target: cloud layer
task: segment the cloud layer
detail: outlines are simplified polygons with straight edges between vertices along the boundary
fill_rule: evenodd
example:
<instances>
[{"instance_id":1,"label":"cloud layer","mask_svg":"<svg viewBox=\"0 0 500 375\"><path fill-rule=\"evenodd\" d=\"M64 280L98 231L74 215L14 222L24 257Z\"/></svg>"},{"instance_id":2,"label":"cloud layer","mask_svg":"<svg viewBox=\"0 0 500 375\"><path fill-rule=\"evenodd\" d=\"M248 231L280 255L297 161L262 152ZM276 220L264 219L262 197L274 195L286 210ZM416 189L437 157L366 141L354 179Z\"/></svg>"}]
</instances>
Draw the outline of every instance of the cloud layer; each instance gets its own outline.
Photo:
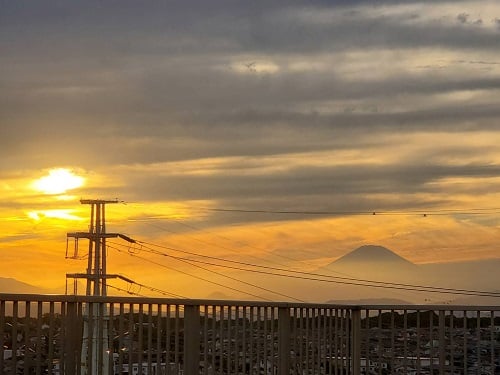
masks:
<instances>
[{"instance_id":1,"label":"cloud layer","mask_svg":"<svg viewBox=\"0 0 500 375\"><path fill-rule=\"evenodd\" d=\"M88 184L77 194L100 197L113 197L163 208L173 204L188 210L183 221L206 228L285 221L312 220L307 216L269 216L205 211L201 208L243 208L251 210L358 211L396 211L493 208L500 197L500 125L500 6L494 1L382 1L308 1L238 2L218 0L153 2L47 1L36 3L26 1L0 2L0 173L4 198L0 202L4 218L18 218L45 204L64 209L79 204L75 201L45 202L33 193L17 188L56 167L71 167L86 177ZM498 213L454 218L459 224L474 223L490 233L498 232ZM23 236L28 229L19 227L6 234L3 243ZM149 217L153 210L145 208L142 213L131 214L135 219ZM495 256L493 245L484 255ZM269 251L285 248L273 243ZM372 239L359 232L360 241ZM420 259L433 261L430 253ZM289 248L301 248L300 240ZM350 243L338 246L345 251Z\"/></svg>"}]
</instances>

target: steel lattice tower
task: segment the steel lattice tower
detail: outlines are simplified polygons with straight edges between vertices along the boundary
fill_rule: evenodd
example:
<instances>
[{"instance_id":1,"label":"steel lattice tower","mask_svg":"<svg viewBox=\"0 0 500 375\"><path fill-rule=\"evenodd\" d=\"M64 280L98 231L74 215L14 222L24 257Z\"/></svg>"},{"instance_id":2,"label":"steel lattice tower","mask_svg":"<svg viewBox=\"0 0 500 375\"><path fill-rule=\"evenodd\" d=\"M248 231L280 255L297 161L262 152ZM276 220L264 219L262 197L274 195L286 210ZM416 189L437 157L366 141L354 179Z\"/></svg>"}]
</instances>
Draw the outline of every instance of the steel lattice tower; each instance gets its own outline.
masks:
<instances>
[{"instance_id":1,"label":"steel lattice tower","mask_svg":"<svg viewBox=\"0 0 500 375\"><path fill-rule=\"evenodd\" d=\"M67 234L67 238L74 238L75 242L74 254L69 258L78 258L78 246L79 239L89 239L88 254L88 264L86 273L66 274L67 278L75 279L86 279L86 296L107 296L107 278L119 278L129 281L128 279L116 274L107 274L106 245L106 239L119 237L131 242L135 242L126 236L116 233L107 233L105 212L106 204L118 203L118 200L81 200L80 202L91 206L89 232L76 232ZM105 375L111 373L111 354L109 342L109 315L105 303L91 302L84 306L84 321L81 360L81 375Z\"/></svg>"}]
</instances>

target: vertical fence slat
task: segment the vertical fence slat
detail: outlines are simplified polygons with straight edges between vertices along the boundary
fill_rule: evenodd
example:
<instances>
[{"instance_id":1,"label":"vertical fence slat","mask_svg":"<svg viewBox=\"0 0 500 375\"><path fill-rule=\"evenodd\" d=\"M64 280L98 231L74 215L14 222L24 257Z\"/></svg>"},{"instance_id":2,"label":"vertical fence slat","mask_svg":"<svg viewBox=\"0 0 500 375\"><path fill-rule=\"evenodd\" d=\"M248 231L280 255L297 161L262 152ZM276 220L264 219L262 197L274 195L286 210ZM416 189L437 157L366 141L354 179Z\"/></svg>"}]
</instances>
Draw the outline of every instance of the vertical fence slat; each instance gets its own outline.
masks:
<instances>
[{"instance_id":1,"label":"vertical fence slat","mask_svg":"<svg viewBox=\"0 0 500 375\"><path fill-rule=\"evenodd\" d=\"M254 307L250 305L249 310L249 362L249 371L251 374L253 370L254 356L255 356L254 351L254 326L255 328L254 321Z\"/></svg>"},{"instance_id":2,"label":"vertical fence slat","mask_svg":"<svg viewBox=\"0 0 500 375\"><path fill-rule=\"evenodd\" d=\"M439 373L440 375L444 375L445 371L445 352L446 348L445 337L445 311L440 309L439 314L439 339L438 337L439 343Z\"/></svg>"},{"instance_id":3,"label":"vertical fence slat","mask_svg":"<svg viewBox=\"0 0 500 375\"><path fill-rule=\"evenodd\" d=\"M495 327L494 320L494 311L490 311L490 349L490 368L494 370L495 370L495 348L494 331Z\"/></svg>"},{"instance_id":4,"label":"vertical fence slat","mask_svg":"<svg viewBox=\"0 0 500 375\"><path fill-rule=\"evenodd\" d=\"M498 334L499 307L407 306L346 307L307 304L229 303L210 305L210 300L201 305L143 299L132 300L107 298L69 299L58 296L52 300L45 296L40 300L33 296L25 296L0 301L0 374L65 374L72 375L97 373L98 361L110 360L109 373L150 374L249 374L298 375L321 374L400 373L496 373L499 355ZM108 348L105 337L109 337L109 356L101 350ZM112 351L116 356L116 369L112 360ZM82 336L83 326L87 332Z\"/></svg>"},{"instance_id":5,"label":"vertical fence slat","mask_svg":"<svg viewBox=\"0 0 500 375\"><path fill-rule=\"evenodd\" d=\"M361 311L360 309L352 309L352 323L351 321L352 328L352 371L353 375L360 375L361 373L360 363L361 363Z\"/></svg>"},{"instance_id":6,"label":"vertical fence slat","mask_svg":"<svg viewBox=\"0 0 500 375\"><path fill-rule=\"evenodd\" d=\"M71 302L67 304L66 313L67 328L65 340L65 354L66 358L65 362L64 367L65 374L71 375L76 374L76 367L79 362L79 356L77 344L79 340L80 334L80 327L78 323L77 310L77 302Z\"/></svg>"},{"instance_id":7,"label":"vertical fence slat","mask_svg":"<svg viewBox=\"0 0 500 375\"><path fill-rule=\"evenodd\" d=\"M6 331L4 334L4 332L6 325L5 317L6 313L6 301L2 300L0 300L0 328L1 332L0 337L0 370L4 372L5 367L5 363L4 359L5 355L5 337Z\"/></svg>"},{"instance_id":8,"label":"vertical fence slat","mask_svg":"<svg viewBox=\"0 0 500 375\"><path fill-rule=\"evenodd\" d=\"M476 315L476 343L477 363L479 367L480 369L481 367L482 362L481 353L481 312L477 310Z\"/></svg>"},{"instance_id":9,"label":"vertical fence slat","mask_svg":"<svg viewBox=\"0 0 500 375\"><path fill-rule=\"evenodd\" d=\"M468 364L467 366L468 358L467 348L468 332L467 311L463 311L463 327L464 332L463 337L463 348L462 346L463 351L462 354L464 359L463 362L463 368L464 374L466 374L468 370Z\"/></svg>"},{"instance_id":10,"label":"vertical fence slat","mask_svg":"<svg viewBox=\"0 0 500 375\"><path fill-rule=\"evenodd\" d=\"M421 363L420 359L421 353L421 341L420 343L421 337L421 329L420 324L421 314L420 310L418 311L417 312L417 320L416 324L417 326L416 330L417 336L417 363L416 365L417 373L420 373Z\"/></svg>"},{"instance_id":11,"label":"vertical fence slat","mask_svg":"<svg viewBox=\"0 0 500 375\"><path fill-rule=\"evenodd\" d=\"M454 311L450 311L449 324L449 332L450 352L450 374L454 374L455 370L454 365L455 350L454 335L455 334L454 329Z\"/></svg>"},{"instance_id":12,"label":"vertical fence slat","mask_svg":"<svg viewBox=\"0 0 500 375\"><path fill-rule=\"evenodd\" d=\"M200 353L200 306L196 305L186 305L184 308L184 320L185 318L184 327L184 375L198 375L199 371Z\"/></svg>"},{"instance_id":13,"label":"vertical fence slat","mask_svg":"<svg viewBox=\"0 0 500 375\"><path fill-rule=\"evenodd\" d=\"M161 374L163 370L162 363L162 347L161 343L162 335L162 306L159 302L156 306L157 311L156 312L156 346L155 350L156 354L156 362L155 360L156 365L157 373Z\"/></svg>"},{"instance_id":14,"label":"vertical fence slat","mask_svg":"<svg viewBox=\"0 0 500 375\"><path fill-rule=\"evenodd\" d=\"M242 356L241 360L242 364L242 373L247 373L246 365L247 361L247 308L246 306L242 306Z\"/></svg>"},{"instance_id":15,"label":"vertical fence slat","mask_svg":"<svg viewBox=\"0 0 500 375\"><path fill-rule=\"evenodd\" d=\"M291 320L290 315L290 309L287 307L280 307L278 310L278 375L289 375L290 371L290 337L291 339L290 330L290 324Z\"/></svg>"}]
</instances>

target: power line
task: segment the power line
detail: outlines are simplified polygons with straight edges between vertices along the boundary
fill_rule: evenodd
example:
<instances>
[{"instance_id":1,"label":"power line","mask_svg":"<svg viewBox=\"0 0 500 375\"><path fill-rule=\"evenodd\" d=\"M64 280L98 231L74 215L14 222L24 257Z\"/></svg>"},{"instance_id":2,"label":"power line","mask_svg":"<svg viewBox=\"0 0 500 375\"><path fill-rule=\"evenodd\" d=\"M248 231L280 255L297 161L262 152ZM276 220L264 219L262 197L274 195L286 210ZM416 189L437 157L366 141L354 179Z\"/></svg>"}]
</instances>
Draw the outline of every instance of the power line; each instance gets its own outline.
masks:
<instances>
[{"instance_id":1,"label":"power line","mask_svg":"<svg viewBox=\"0 0 500 375\"><path fill-rule=\"evenodd\" d=\"M201 269L206 271L229 279L261 290L294 300L301 302L306 302L303 300L301 300L289 295L285 294L266 288L257 285L252 283L241 280L231 276L220 273L198 265L194 264L189 260L179 257L174 257L175 259L190 265ZM121 244L116 244L119 245Z\"/></svg>"},{"instance_id":2,"label":"power line","mask_svg":"<svg viewBox=\"0 0 500 375\"><path fill-rule=\"evenodd\" d=\"M135 219L133 221L145 222L152 226L164 231L171 233L177 234L179 233L170 229L167 229L162 226L149 222L152 220L160 220L166 217L162 216L157 216L150 217L150 220L144 219L139 220ZM191 235L182 235L193 239L198 242L206 245L213 246L220 249L224 249L232 252L237 254L237 251L231 248L223 246L218 244L214 244L208 241L202 240L196 237ZM204 231L221 238L225 240L230 240L227 238L219 235L206 230L198 228L192 225L184 223L177 220L173 222L186 227L193 230L200 231ZM280 254L274 254L274 255L283 259L299 262L312 266L307 262L291 257ZM287 267L283 264L275 261L268 260L268 262L273 263L277 265L283 267ZM264 250L247 244L245 246L256 249L260 251ZM258 260L259 258L255 256L251 255L246 255Z\"/></svg>"},{"instance_id":3,"label":"power line","mask_svg":"<svg viewBox=\"0 0 500 375\"><path fill-rule=\"evenodd\" d=\"M404 287L404 284L390 283L386 283L375 281L367 281L380 284L370 284L359 282L351 282L335 280L328 280L317 278L277 273L265 271L246 269L246 268L231 266L225 266L198 260L191 260L195 262L243 271L269 275L298 279L323 282L370 287L388 289L405 290L409 291L426 292L462 295L479 296L496 297L500 297L500 294L493 292L472 291L448 289L447 288L429 287L423 286L421 289L416 286ZM168 256L177 259L182 259L184 258L167 255ZM294 271L286 271L290 273Z\"/></svg>"},{"instance_id":4,"label":"power line","mask_svg":"<svg viewBox=\"0 0 500 375\"><path fill-rule=\"evenodd\" d=\"M416 215L425 217L429 216L446 215L487 215L500 213L500 208L493 207L491 208L482 207L478 208L454 209L439 209L417 210L403 210L359 211L309 211L287 210L266 210L260 209L256 210L246 209L216 208L196 207L191 208L208 211L254 213L279 214L289 214L298 215L302 214L309 215L365 215L369 216L384 215L402 215L411 216ZM222 249L237 252L233 249L205 241L192 236L188 236L199 242ZM272 254L281 258L309 265L311 264L303 260L279 254ZM174 222L194 230L206 230L178 221ZM282 270L280 267L286 267L284 264L267 259L267 261L280 266L275 268ZM331 272L337 274L345 276L350 279L348 274L332 270ZM177 233L174 231L168 230L159 225L149 224L172 233ZM164 216L154 216L153 220L161 220ZM245 246L259 250L263 250L247 244ZM217 234L213 234L219 237L227 240L228 239ZM168 248L175 251L182 251L178 249ZM250 255L246 255L253 258L258 259L257 257ZM326 276L331 278L331 275ZM371 281L369 280L361 280L364 281ZM199 256L199 254L192 254Z\"/></svg>"},{"instance_id":5,"label":"power line","mask_svg":"<svg viewBox=\"0 0 500 375\"><path fill-rule=\"evenodd\" d=\"M145 297L145 296L135 292L118 287L115 286L108 283L106 286L119 291L124 292L131 295Z\"/></svg>"},{"instance_id":6,"label":"power line","mask_svg":"<svg viewBox=\"0 0 500 375\"><path fill-rule=\"evenodd\" d=\"M491 293L489 292L450 288L445 288L429 286L410 284L386 282L366 279L347 277L343 277L324 274L301 271L297 271L269 266L258 265L250 263L231 260L227 260L222 258L205 255L162 246L140 241L137 242L172 250L185 253L196 256L240 265L266 269L276 271L301 274L305 275L323 277L327 278L351 281L373 283L384 285L390 285L410 287L430 289L434 289L454 291L458 291L483 293ZM159 255L172 256L167 254L151 249L149 250ZM224 267L222 264L218 266Z\"/></svg>"},{"instance_id":7,"label":"power line","mask_svg":"<svg viewBox=\"0 0 500 375\"><path fill-rule=\"evenodd\" d=\"M276 210L254 209L222 208L198 208L207 211L222 212L268 214L301 215L350 216L365 215L369 216L380 215L403 215L407 216L420 215L424 216L447 215L483 215L500 214L500 208L475 208L463 210L461 209L441 209L419 210L388 210L356 211L327 211L293 210Z\"/></svg>"},{"instance_id":8,"label":"power line","mask_svg":"<svg viewBox=\"0 0 500 375\"><path fill-rule=\"evenodd\" d=\"M248 295L262 300L271 301L270 299L244 291L222 284L204 278L196 275L191 274L187 272L179 270L151 260L137 255L138 254L131 253L127 251L126 253L131 256L136 257L150 263L172 270L203 281L234 291ZM108 243L108 247L120 252L124 252L126 251L110 246Z\"/></svg>"},{"instance_id":9,"label":"power line","mask_svg":"<svg viewBox=\"0 0 500 375\"><path fill-rule=\"evenodd\" d=\"M147 222L150 225L161 230L166 231L170 233L178 234L179 232L167 229L160 225L151 223L150 221L155 220L160 220L165 217L159 216L155 216L149 219L144 219L140 220L134 219L133 221ZM216 247L220 249L228 250L234 253L237 253L237 251L231 248L209 242L198 238L191 235L187 235L183 234L183 235L203 244ZM197 227L179 221L175 221L177 224L182 225L188 228L199 231L204 231L216 236L225 240L231 240L225 237ZM280 254L272 254L276 256L284 259L303 263L311 266L311 264L303 260L298 259ZM244 246L258 250L263 252L263 249L247 244L244 245ZM274 261L269 260L267 261L275 264L279 266L285 266L284 264ZM246 255L258 260L259 258L255 256L251 255Z\"/></svg>"},{"instance_id":10,"label":"power line","mask_svg":"<svg viewBox=\"0 0 500 375\"><path fill-rule=\"evenodd\" d=\"M223 274L195 264L191 263L191 261L181 257L172 257L175 259L204 270L229 279L232 280L237 281L246 285L268 292L284 297L300 302L306 302L306 301L278 292L274 291L270 289L266 288L232 277L228 275ZM210 263L206 263L204 264L214 265ZM199 263L195 260L192 261Z\"/></svg>"},{"instance_id":11,"label":"power line","mask_svg":"<svg viewBox=\"0 0 500 375\"><path fill-rule=\"evenodd\" d=\"M198 228L195 226L178 221L175 222L179 224L191 229L198 231L204 231L223 239L227 241L232 241L228 238L215 233L213 233L204 229ZM280 254L273 254L273 255L290 261L300 262L311 266L311 264L303 260L298 259ZM266 251L263 249L246 243L244 246L255 249L261 251ZM226 249L236 253L234 249L229 248L218 245L213 245L219 248ZM277 262L268 260L268 261L277 265L285 267L285 265ZM253 258L258 260L260 258L250 255Z\"/></svg>"},{"instance_id":12,"label":"power line","mask_svg":"<svg viewBox=\"0 0 500 375\"><path fill-rule=\"evenodd\" d=\"M421 292L427 292L451 294L481 296L500 297L500 293L486 291L462 289L438 287L419 285L378 281L373 280L343 277L300 271L296 271L280 268L268 266L257 265L249 263L229 260L185 251L168 247L164 247L172 250L177 251L200 257L246 266L271 270L269 271L262 271L245 268L241 267L224 265L192 259L188 261L210 265L251 272L276 276L302 279L307 280L352 285L392 289L411 290ZM178 257L171 255L146 247L146 249L155 254L174 258L175 259L182 259L186 260L186 258ZM305 276L300 276L278 273L270 271L286 272ZM152 245L153 246L162 247L164 246L145 243L147 242L137 241L140 243ZM328 280L322 279L319 277L327 278Z\"/></svg>"},{"instance_id":13,"label":"power line","mask_svg":"<svg viewBox=\"0 0 500 375\"><path fill-rule=\"evenodd\" d=\"M172 297L188 299L189 298L178 294L177 294L165 291L154 287L148 286L144 284L136 282L134 282L132 283L142 288L148 289L149 290L163 295Z\"/></svg>"},{"instance_id":14,"label":"power line","mask_svg":"<svg viewBox=\"0 0 500 375\"><path fill-rule=\"evenodd\" d=\"M217 248L227 250L232 252L236 252L234 249L220 245L214 244L208 241L202 240L196 237L191 235L187 235L183 233L182 236L190 238L196 241L205 245L217 247ZM179 234L179 232L176 232L165 228L157 224L154 224L150 223L148 224L164 231L175 234ZM184 223L179 223L189 228L194 229L194 227L186 224ZM277 262L271 262L278 265L282 266L284 265ZM257 257L251 256L252 257L256 259L258 259ZM154 218L154 220L158 220L158 218ZM282 257L285 258L287 257Z\"/></svg>"}]
</instances>

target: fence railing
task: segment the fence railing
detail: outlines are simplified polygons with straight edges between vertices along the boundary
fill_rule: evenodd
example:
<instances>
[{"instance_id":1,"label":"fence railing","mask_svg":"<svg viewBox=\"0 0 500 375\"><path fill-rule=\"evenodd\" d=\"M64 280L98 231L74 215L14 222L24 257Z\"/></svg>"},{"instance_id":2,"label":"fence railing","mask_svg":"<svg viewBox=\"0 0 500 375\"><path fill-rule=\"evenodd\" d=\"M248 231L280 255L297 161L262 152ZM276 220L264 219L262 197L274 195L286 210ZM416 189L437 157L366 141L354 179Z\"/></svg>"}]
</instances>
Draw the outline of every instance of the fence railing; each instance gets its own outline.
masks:
<instances>
[{"instance_id":1,"label":"fence railing","mask_svg":"<svg viewBox=\"0 0 500 375\"><path fill-rule=\"evenodd\" d=\"M500 306L417 306L413 305L355 306L322 304L272 303L241 301L191 300L126 297L98 297L0 294L0 371L4 374L279 374L500 374Z\"/></svg>"}]
</instances>

